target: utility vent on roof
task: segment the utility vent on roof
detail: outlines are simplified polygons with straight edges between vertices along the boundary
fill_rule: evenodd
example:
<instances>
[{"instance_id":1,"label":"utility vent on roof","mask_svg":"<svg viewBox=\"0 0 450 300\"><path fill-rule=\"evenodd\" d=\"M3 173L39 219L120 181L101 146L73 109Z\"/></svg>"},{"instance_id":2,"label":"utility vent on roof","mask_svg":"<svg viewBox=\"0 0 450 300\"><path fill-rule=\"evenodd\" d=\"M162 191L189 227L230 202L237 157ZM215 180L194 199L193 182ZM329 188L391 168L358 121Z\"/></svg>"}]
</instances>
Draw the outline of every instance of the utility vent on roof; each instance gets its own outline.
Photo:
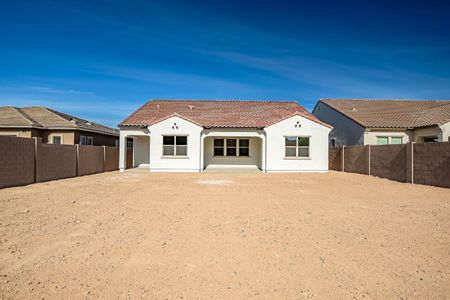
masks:
<instances>
[{"instance_id":1,"label":"utility vent on roof","mask_svg":"<svg viewBox=\"0 0 450 300\"><path fill-rule=\"evenodd\" d=\"M355 112L358 110L356 108L352 108L352 111Z\"/></svg>"},{"instance_id":2,"label":"utility vent on roof","mask_svg":"<svg viewBox=\"0 0 450 300\"><path fill-rule=\"evenodd\" d=\"M85 123L89 126L91 126L93 124L90 122Z\"/></svg>"},{"instance_id":3,"label":"utility vent on roof","mask_svg":"<svg viewBox=\"0 0 450 300\"><path fill-rule=\"evenodd\" d=\"M188 107L190 110L194 109L194 106L193 105L189 105Z\"/></svg>"},{"instance_id":4,"label":"utility vent on roof","mask_svg":"<svg viewBox=\"0 0 450 300\"><path fill-rule=\"evenodd\" d=\"M75 124L76 122L76 120L72 118L71 117L70 122L71 122Z\"/></svg>"}]
</instances>

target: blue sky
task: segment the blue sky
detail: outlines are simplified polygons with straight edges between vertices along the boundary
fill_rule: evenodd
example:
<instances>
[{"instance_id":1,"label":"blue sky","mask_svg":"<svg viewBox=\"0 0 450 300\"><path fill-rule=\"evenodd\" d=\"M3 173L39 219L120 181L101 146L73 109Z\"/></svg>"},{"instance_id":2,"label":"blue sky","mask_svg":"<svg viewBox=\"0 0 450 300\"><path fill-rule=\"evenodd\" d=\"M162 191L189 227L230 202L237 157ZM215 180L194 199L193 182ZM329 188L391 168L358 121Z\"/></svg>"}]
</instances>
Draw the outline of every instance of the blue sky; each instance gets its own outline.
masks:
<instances>
[{"instance_id":1,"label":"blue sky","mask_svg":"<svg viewBox=\"0 0 450 300\"><path fill-rule=\"evenodd\" d=\"M290 1L87 1L3 1L0 13L0 105L26 106L43 105L81 117L114 126L150 98L177 99L294 99L311 111L318 98L333 97L428 99L450 99L450 1L397 1Z\"/></svg>"}]
</instances>

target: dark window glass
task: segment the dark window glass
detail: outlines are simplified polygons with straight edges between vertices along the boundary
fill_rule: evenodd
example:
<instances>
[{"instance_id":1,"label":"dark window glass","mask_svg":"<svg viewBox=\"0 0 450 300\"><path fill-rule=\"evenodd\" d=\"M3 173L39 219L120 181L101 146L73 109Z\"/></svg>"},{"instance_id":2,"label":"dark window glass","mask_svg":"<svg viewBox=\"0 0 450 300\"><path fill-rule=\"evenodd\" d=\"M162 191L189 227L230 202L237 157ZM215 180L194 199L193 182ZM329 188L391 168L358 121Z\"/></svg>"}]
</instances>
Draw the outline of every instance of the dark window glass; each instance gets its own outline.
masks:
<instances>
[{"instance_id":1,"label":"dark window glass","mask_svg":"<svg viewBox=\"0 0 450 300\"><path fill-rule=\"evenodd\" d=\"M296 155L296 148L294 147L286 147L286 150L285 148L286 152L285 153L286 157L295 157Z\"/></svg>"},{"instance_id":2,"label":"dark window glass","mask_svg":"<svg viewBox=\"0 0 450 300\"><path fill-rule=\"evenodd\" d=\"M299 137L298 140L298 146L309 146L309 137Z\"/></svg>"},{"instance_id":3,"label":"dark window glass","mask_svg":"<svg viewBox=\"0 0 450 300\"><path fill-rule=\"evenodd\" d=\"M309 157L309 147L299 147L298 150L298 156L301 157Z\"/></svg>"},{"instance_id":4,"label":"dark window glass","mask_svg":"<svg viewBox=\"0 0 450 300\"><path fill-rule=\"evenodd\" d=\"M249 139L240 139L239 142L239 147L249 147Z\"/></svg>"},{"instance_id":5,"label":"dark window glass","mask_svg":"<svg viewBox=\"0 0 450 300\"><path fill-rule=\"evenodd\" d=\"M214 148L214 156L224 156L224 150L223 146L222 148L216 147L218 148Z\"/></svg>"},{"instance_id":6,"label":"dark window glass","mask_svg":"<svg viewBox=\"0 0 450 300\"><path fill-rule=\"evenodd\" d=\"M61 137L59 136L53 136L53 144L61 144Z\"/></svg>"},{"instance_id":7,"label":"dark window glass","mask_svg":"<svg viewBox=\"0 0 450 300\"><path fill-rule=\"evenodd\" d=\"M227 148L227 156L236 156L236 148Z\"/></svg>"},{"instance_id":8,"label":"dark window glass","mask_svg":"<svg viewBox=\"0 0 450 300\"><path fill-rule=\"evenodd\" d=\"M285 145L288 146L297 146L296 143L296 137L286 137L285 140Z\"/></svg>"},{"instance_id":9,"label":"dark window glass","mask_svg":"<svg viewBox=\"0 0 450 300\"><path fill-rule=\"evenodd\" d=\"M164 136L163 139L163 145L174 145L175 143L175 137L173 136Z\"/></svg>"},{"instance_id":10,"label":"dark window glass","mask_svg":"<svg viewBox=\"0 0 450 300\"><path fill-rule=\"evenodd\" d=\"M167 145L169 146L164 145L163 148L163 155L168 156L173 156L174 154L174 148L176 148L172 145Z\"/></svg>"},{"instance_id":11,"label":"dark window glass","mask_svg":"<svg viewBox=\"0 0 450 300\"><path fill-rule=\"evenodd\" d=\"M214 139L214 147L223 147L224 145L224 139Z\"/></svg>"},{"instance_id":12,"label":"dark window glass","mask_svg":"<svg viewBox=\"0 0 450 300\"><path fill-rule=\"evenodd\" d=\"M249 156L249 148L239 148L239 156Z\"/></svg>"},{"instance_id":13,"label":"dark window glass","mask_svg":"<svg viewBox=\"0 0 450 300\"><path fill-rule=\"evenodd\" d=\"M237 140L235 139L227 139L227 147L236 147L237 144Z\"/></svg>"}]
</instances>

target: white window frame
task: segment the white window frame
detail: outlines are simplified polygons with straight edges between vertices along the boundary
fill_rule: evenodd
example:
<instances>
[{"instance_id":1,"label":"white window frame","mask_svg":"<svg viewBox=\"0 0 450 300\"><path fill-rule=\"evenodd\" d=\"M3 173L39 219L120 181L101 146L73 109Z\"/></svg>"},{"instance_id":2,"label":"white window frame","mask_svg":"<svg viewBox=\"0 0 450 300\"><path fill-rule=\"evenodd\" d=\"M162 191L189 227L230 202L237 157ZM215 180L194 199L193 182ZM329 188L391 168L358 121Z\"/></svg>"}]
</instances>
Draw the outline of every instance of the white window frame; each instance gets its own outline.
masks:
<instances>
[{"instance_id":1,"label":"white window frame","mask_svg":"<svg viewBox=\"0 0 450 300\"><path fill-rule=\"evenodd\" d=\"M53 137L59 137L61 141L60 145L61 144L62 146L63 142L63 135L59 134L54 135L53 133L51 136L51 140L52 144L55 144L53 139L55 138Z\"/></svg>"},{"instance_id":2,"label":"white window frame","mask_svg":"<svg viewBox=\"0 0 450 300\"><path fill-rule=\"evenodd\" d=\"M395 136L381 135L377 135L376 138L377 138L377 142L376 145L392 145L392 138L399 138L401 139L401 143L399 144L403 144L403 142L404 136ZM378 144L378 138L387 138L387 144Z\"/></svg>"},{"instance_id":3,"label":"white window frame","mask_svg":"<svg viewBox=\"0 0 450 300\"><path fill-rule=\"evenodd\" d=\"M213 157L227 157L231 158L236 157L250 157L250 137L241 138L235 137L231 137L227 138L217 137L218 138L213 138ZM227 140L236 140L236 155L228 155L227 152ZM214 149L217 148L222 148L222 147L214 146L214 140L222 140L224 141L223 145L223 155L215 155L214 153ZM243 146L242 148L247 148L248 150L248 155L240 155L239 150L241 148L240 144L240 140L248 140L248 145L247 147ZM228 147L231 148L235 148L233 147Z\"/></svg>"},{"instance_id":4,"label":"white window frame","mask_svg":"<svg viewBox=\"0 0 450 300\"><path fill-rule=\"evenodd\" d=\"M162 135L162 158L188 158L188 155L189 135L181 135L183 134L175 135L168 134L166 135ZM164 146L173 146L171 145L164 145L164 137L174 137L174 141L173 148L174 146L173 153L175 154L171 155L165 155L164 152ZM178 145L181 146L186 146L186 154L184 155L177 155L177 137L186 137L186 145Z\"/></svg>"},{"instance_id":5,"label":"white window frame","mask_svg":"<svg viewBox=\"0 0 450 300\"><path fill-rule=\"evenodd\" d=\"M87 136L87 140L86 138L87 145L94 145L94 137L92 136Z\"/></svg>"},{"instance_id":6,"label":"white window frame","mask_svg":"<svg viewBox=\"0 0 450 300\"><path fill-rule=\"evenodd\" d=\"M311 136L298 136L291 135L287 136L284 136L284 159L290 160L306 160L311 159ZM286 149L289 148L294 148L295 146L296 151L296 155L294 156L286 156ZM286 139L289 138L295 138L296 140L296 145L294 146L286 146ZM308 146L299 146L298 142L299 138L308 138ZM308 148L308 156L299 156L299 152L298 149L300 148Z\"/></svg>"}]
</instances>

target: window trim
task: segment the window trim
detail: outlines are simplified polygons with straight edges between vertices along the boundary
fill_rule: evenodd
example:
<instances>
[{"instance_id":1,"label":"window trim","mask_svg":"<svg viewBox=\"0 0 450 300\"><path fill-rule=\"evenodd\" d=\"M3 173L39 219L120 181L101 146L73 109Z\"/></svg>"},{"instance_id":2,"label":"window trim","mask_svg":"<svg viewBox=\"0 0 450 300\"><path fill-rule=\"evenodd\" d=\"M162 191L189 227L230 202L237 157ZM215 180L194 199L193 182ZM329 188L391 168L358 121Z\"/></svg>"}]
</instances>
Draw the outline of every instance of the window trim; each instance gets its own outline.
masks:
<instances>
[{"instance_id":1,"label":"window trim","mask_svg":"<svg viewBox=\"0 0 450 300\"><path fill-rule=\"evenodd\" d=\"M250 143L251 137L215 137L214 136L212 145L213 145L212 149L213 149L212 157L214 157L221 158L219 157L228 158L240 158L238 157L245 158L249 158L251 157L250 152ZM235 148L236 150L236 155L227 155L227 141L228 139L232 140L236 140L236 147L229 147L231 148ZM223 140L224 142L223 144L223 155L215 155L214 153L214 149L217 148L222 148L222 147L218 147L214 146L214 140L217 140ZM248 140L248 147L241 147L243 148L247 148L249 154L247 155L239 155L240 143L241 138L243 140Z\"/></svg>"},{"instance_id":2,"label":"window trim","mask_svg":"<svg viewBox=\"0 0 450 300\"><path fill-rule=\"evenodd\" d=\"M92 136L87 136L86 139L86 145L90 145L93 146L94 144L94 137ZM89 143L89 140L93 141L91 142L93 143Z\"/></svg>"},{"instance_id":3,"label":"window trim","mask_svg":"<svg viewBox=\"0 0 450 300\"><path fill-rule=\"evenodd\" d=\"M162 149L162 154L161 158L168 159L185 159L189 158L188 147L188 139L189 135L187 134L163 134L162 137L162 146L161 151ZM164 152L164 137L174 137L174 146L173 144L174 150L174 154L172 155L165 155ZM186 137L186 155L176 155L176 146L177 148L176 139L178 137ZM168 145L166 146L170 146L172 145ZM180 145L183 146L185 145Z\"/></svg>"},{"instance_id":4,"label":"window trim","mask_svg":"<svg viewBox=\"0 0 450 300\"><path fill-rule=\"evenodd\" d=\"M285 135L284 138L284 147L283 145L284 151L284 159L287 160L311 160L311 138L313 137L306 135ZM298 156L298 148L301 147L308 148L308 156ZM286 156L286 147L294 148L295 146L296 152L296 156ZM307 146L299 146L298 143L298 139L300 138L308 138L309 140L309 145ZM294 146L286 146L286 138L296 138L296 145Z\"/></svg>"},{"instance_id":5,"label":"window trim","mask_svg":"<svg viewBox=\"0 0 450 300\"><path fill-rule=\"evenodd\" d=\"M63 139L63 135L61 134L52 134L51 137L51 143L57 145L59 144L55 144L53 138L56 137L60 137L61 141L62 142L58 145L60 145L64 144Z\"/></svg>"}]
</instances>

